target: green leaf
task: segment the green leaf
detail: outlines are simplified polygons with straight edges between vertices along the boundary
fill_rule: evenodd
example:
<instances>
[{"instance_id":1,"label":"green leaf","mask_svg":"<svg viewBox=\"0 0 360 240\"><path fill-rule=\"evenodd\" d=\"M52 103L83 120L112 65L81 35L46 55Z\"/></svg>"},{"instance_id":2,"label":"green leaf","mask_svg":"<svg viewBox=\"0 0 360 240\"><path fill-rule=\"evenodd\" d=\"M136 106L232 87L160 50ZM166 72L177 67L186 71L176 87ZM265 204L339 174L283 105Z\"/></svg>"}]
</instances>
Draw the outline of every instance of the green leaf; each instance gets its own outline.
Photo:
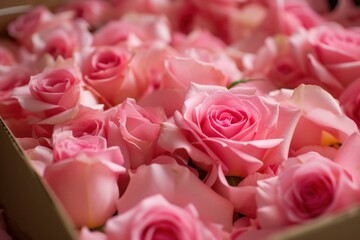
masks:
<instances>
[{"instance_id":1,"label":"green leaf","mask_svg":"<svg viewBox=\"0 0 360 240\"><path fill-rule=\"evenodd\" d=\"M234 87L239 84L243 83L247 83L253 81L252 79L240 79L242 80L238 80L231 83L227 88L230 89Z\"/></svg>"}]
</instances>

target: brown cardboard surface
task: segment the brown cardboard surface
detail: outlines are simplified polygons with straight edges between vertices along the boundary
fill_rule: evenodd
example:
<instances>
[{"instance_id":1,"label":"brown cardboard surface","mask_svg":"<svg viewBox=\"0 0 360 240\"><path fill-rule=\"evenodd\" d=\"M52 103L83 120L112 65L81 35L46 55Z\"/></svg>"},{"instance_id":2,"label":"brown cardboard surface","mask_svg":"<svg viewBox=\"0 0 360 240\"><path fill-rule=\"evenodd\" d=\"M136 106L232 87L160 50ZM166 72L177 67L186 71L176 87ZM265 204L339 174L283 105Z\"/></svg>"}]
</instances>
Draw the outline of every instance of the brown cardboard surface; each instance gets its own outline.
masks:
<instances>
[{"instance_id":1,"label":"brown cardboard surface","mask_svg":"<svg viewBox=\"0 0 360 240\"><path fill-rule=\"evenodd\" d=\"M310 222L301 226L294 227L290 229L272 237L271 240L340 240L338 239L355 240L360 239L360 208L354 208L339 214L329 217L327 217Z\"/></svg>"},{"instance_id":2,"label":"brown cardboard surface","mask_svg":"<svg viewBox=\"0 0 360 240\"><path fill-rule=\"evenodd\" d=\"M16 143L0 118L0 208L4 209L5 219L8 231L14 240L71 240L76 239L74 229L67 218L61 210L60 206L49 189L45 186L42 180L31 167L30 164Z\"/></svg>"}]
</instances>

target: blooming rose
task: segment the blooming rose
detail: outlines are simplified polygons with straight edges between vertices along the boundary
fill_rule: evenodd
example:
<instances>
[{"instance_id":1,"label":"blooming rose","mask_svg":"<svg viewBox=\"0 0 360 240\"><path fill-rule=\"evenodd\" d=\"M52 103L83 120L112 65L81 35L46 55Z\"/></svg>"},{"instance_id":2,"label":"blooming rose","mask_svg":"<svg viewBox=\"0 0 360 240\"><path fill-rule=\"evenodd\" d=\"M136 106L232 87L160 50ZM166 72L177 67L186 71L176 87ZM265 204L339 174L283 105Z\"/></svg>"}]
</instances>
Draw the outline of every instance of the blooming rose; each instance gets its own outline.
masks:
<instances>
[{"instance_id":1,"label":"blooming rose","mask_svg":"<svg viewBox=\"0 0 360 240\"><path fill-rule=\"evenodd\" d=\"M22 107L26 110L32 112L41 112L47 117L53 116L73 109L79 102L81 91L79 75L74 67L68 67L50 68L38 74L31 77L29 85L16 89L16 95Z\"/></svg>"},{"instance_id":2,"label":"blooming rose","mask_svg":"<svg viewBox=\"0 0 360 240\"><path fill-rule=\"evenodd\" d=\"M283 106L263 96L255 94L256 90L252 88L235 87L229 90L218 86L205 86L192 84L186 98L182 111L174 112L174 125L170 122L163 125L162 131L159 142L160 146L169 151L174 153L179 149L185 150L193 161L208 170L213 166L221 165L226 176L240 176L245 177L270 165L277 164L286 159L289 145L293 131L299 115L298 111Z\"/></svg>"},{"instance_id":3,"label":"blooming rose","mask_svg":"<svg viewBox=\"0 0 360 240\"><path fill-rule=\"evenodd\" d=\"M105 46L103 47L87 48L75 56L76 62L80 69L85 83L92 88L103 98L111 105L116 105L123 101L125 98L129 97L138 98L144 91L144 86L139 82L135 82L131 73L129 70L128 66L131 55L124 47L118 47Z\"/></svg>"},{"instance_id":4,"label":"blooming rose","mask_svg":"<svg viewBox=\"0 0 360 240\"><path fill-rule=\"evenodd\" d=\"M354 182L350 172L346 171L342 166L334 162L330 159L326 158L315 152L308 152L308 153L286 160L280 168L277 176L264 180L258 182L258 186L256 199L258 207L257 214L257 218L262 228L267 228L284 226L304 222L311 219L340 211L350 207L360 202L359 193L359 186Z\"/></svg>"},{"instance_id":5,"label":"blooming rose","mask_svg":"<svg viewBox=\"0 0 360 240\"><path fill-rule=\"evenodd\" d=\"M138 106L134 100L130 99L126 99L123 103L110 110L109 109L106 129L106 133L109 146L119 146L124 156L125 162L125 166L135 169L142 164L147 164L157 155L157 143L160 133L160 122L165 121L166 117L161 108L151 109L150 108L146 109Z\"/></svg>"},{"instance_id":6,"label":"blooming rose","mask_svg":"<svg viewBox=\"0 0 360 240\"><path fill-rule=\"evenodd\" d=\"M108 240L123 239L143 240L162 239L175 239L179 240L186 239L221 239L221 231L218 226L207 224L201 221L194 205L190 204L183 208L169 203L162 195L154 195L143 200L137 205L128 211L120 213L106 222L105 231Z\"/></svg>"},{"instance_id":7,"label":"blooming rose","mask_svg":"<svg viewBox=\"0 0 360 240\"><path fill-rule=\"evenodd\" d=\"M74 157L63 160L50 165L45 168L44 177L47 182L60 200L70 216L74 223L78 227L87 226L91 228L100 226L104 224L106 220L114 214L116 210L116 201L119 197L119 191L117 183L118 176L126 171L121 165L123 163L119 149L110 149L112 150L102 151L98 153L80 153Z\"/></svg>"}]
</instances>

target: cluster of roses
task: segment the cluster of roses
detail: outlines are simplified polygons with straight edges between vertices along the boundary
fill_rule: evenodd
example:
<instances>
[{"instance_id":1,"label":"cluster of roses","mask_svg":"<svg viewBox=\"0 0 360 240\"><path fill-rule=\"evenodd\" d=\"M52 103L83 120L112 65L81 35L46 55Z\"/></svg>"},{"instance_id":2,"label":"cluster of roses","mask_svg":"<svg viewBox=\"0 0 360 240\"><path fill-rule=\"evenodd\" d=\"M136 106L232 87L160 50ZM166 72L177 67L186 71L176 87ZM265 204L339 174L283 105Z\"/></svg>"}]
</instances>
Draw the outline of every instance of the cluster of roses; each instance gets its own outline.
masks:
<instances>
[{"instance_id":1,"label":"cluster of roses","mask_svg":"<svg viewBox=\"0 0 360 240\"><path fill-rule=\"evenodd\" d=\"M88 240L137 239L261 239L286 228L316 218L340 212L360 204L360 132L360 28L352 27L359 23L360 12L351 1L343 0L331 12L324 1L222 0L133 0L129 1L77 0L64 5L52 12L42 5L18 17L8 28L9 35L17 41L1 40L0 45L0 115L12 131L35 169L55 192L79 231L79 238Z\"/></svg>"}]
</instances>

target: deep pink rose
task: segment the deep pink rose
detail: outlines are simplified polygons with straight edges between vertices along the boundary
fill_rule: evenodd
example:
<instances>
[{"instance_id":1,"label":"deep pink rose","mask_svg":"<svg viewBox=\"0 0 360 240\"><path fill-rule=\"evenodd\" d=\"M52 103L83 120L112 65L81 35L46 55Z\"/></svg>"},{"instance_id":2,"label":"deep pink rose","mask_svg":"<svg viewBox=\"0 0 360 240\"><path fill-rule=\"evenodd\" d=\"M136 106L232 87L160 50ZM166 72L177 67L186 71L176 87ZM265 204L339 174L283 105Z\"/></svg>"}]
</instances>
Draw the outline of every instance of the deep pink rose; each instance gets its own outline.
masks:
<instances>
[{"instance_id":1,"label":"deep pink rose","mask_svg":"<svg viewBox=\"0 0 360 240\"><path fill-rule=\"evenodd\" d=\"M135 82L128 65L131 57L130 52L123 47L104 46L104 47L87 48L75 56L76 62L80 69L85 83L96 91L105 101L111 105L116 105L122 102L125 98L129 97L138 98L144 91L144 87L141 83Z\"/></svg>"},{"instance_id":2,"label":"deep pink rose","mask_svg":"<svg viewBox=\"0 0 360 240\"><path fill-rule=\"evenodd\" d=\"M160 133L160 122L167 120L161 108L143 108L137 105L135 101L131 99L127 99L123 103L108 111L107 116L108 114L106 133L109 146L119 146L124 156L125 162L125 166L134 169L143 164L147 164L157 155L157 143Z\"/></svg>"},{"instance_id":3,"label":"deep pink rose","mask_svg":"<svg viewBox=\"0 0 360 240\"><path fill-rule=\"evenodd\" d=\"M192 84L187 96L181 112L177 111L174 115L174 125L170 122L163 124L159 142L160 146L169 151L174 153L178 150L185 150L194 162L207 170L215 170L213 166L221 165L226 176L246 176L274 164L279 164L287 157L289 145L295 125L299 116L299 111L287 108L264 96L258 95L254 88L235 87L229 90L218 86L205 86ZM210 175L218 173L211 172Z\"/></svg>"},{"instance_id":4,"label":"deep pink rose","mask_svg":"<svg viewBox=\"0 0 360 240\"><path fill-rule=\"evenodd\" d=\"M222 239L222 234L219 226L204 223L200 218L194 205L190 204L182 208L169 202L161 195L154 195L143 200L130 210L120 213L106 222L105 231L108 240L123 239L144 240L167 239L172 239L176 240L189 239L209 240Z\"/></svg>"},{"instance_id":5,"label":"deep pink rose","mask_svg":"<svg viewBox=\"0 0 360 240\"><path fill-rule=\"evenodd\" d=\"M119 191L117 183L118 176L126 171L121 165L122 161L119 149L112 149L111 151L87 154L81 153L74 157L66 159L50 165L45 168L44 177L47 182L60 200L76 226L78 227L87 226L91 228L100 226L104 224L108 218L112 216L116 210L116 201L119 197Z\"/></svg>"},{"instance_id":6,"label":"deep pink rose","mask_svg":"<svg viewBox=\"0 0 360 240\"><path fill-rule=\"evenodd\" d=\"M256 200L258 207L257 214L257 218L262 228L278 227L302 223L311 219L335 213L360 203L359 192L359 186L354 182L350 172L346 171L342 166L334 162L330 159L326 158L315 152L308 152L308 153L286 160L281 167L279 171L278 176L264 180L258 182L257 196Z\"/></svg>"}]
</instances>

